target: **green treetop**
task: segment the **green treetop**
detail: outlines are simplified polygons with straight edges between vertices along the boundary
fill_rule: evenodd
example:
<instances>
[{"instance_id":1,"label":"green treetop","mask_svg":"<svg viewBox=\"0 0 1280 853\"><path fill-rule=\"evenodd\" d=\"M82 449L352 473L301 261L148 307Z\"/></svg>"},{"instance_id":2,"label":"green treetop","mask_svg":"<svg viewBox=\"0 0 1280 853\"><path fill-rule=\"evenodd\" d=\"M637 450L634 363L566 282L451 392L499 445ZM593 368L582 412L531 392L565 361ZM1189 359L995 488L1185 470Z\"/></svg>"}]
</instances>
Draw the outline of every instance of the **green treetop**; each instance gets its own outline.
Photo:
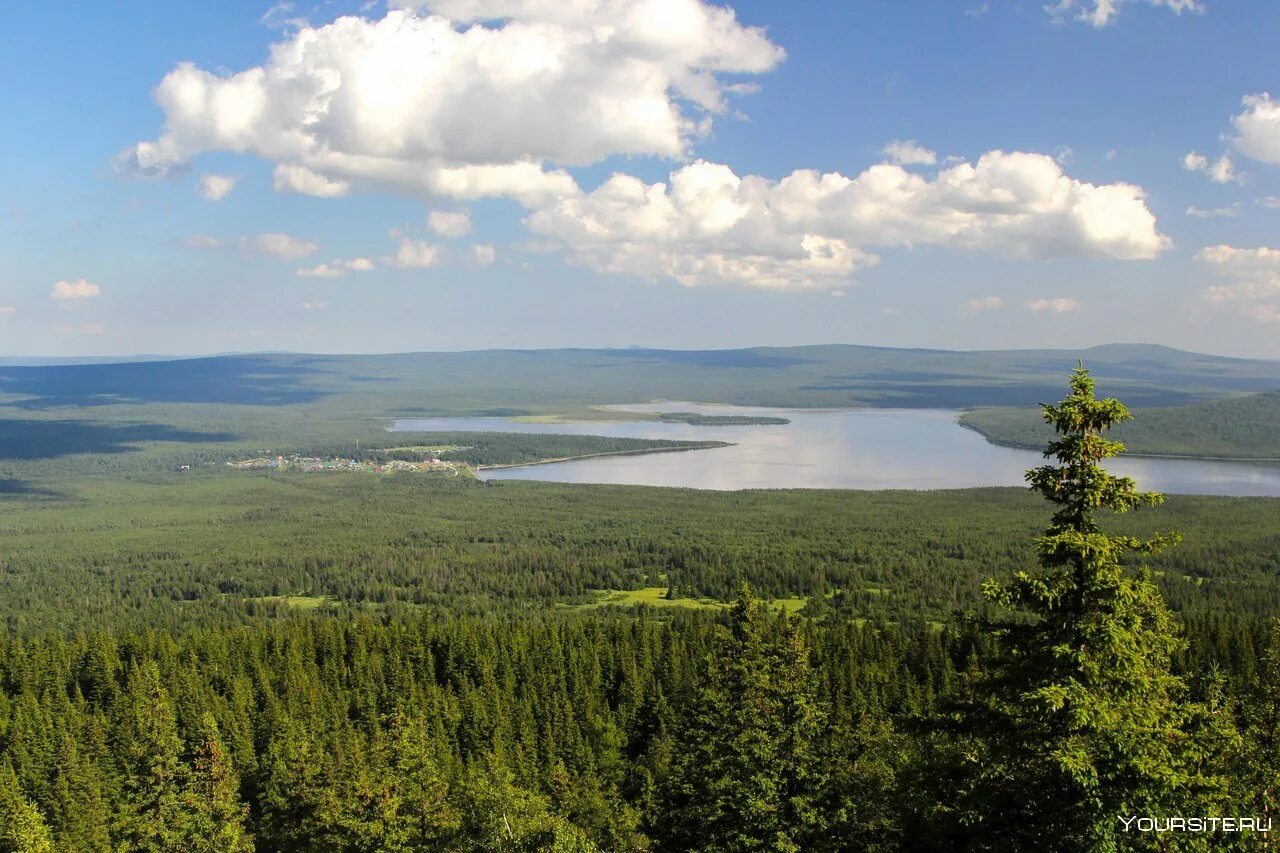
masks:
<instances>
[{"instance_id":1,"label":"green treetop","mask_svg":"<svg viewBox=\"0 0 1280 853\"><path fill-rule=\"evenodd\" d=\"M960 796L950 811L970 847L1105 850L1142 842L1125 836L1119 817L1212 813L1211 801L1223 784L1199 770L1228 735L1198 721L1215 717L1202 706L1188 702L1186 685L1170 671L1171 657L1183 646L1175 621L1147 574L1126 569L1127 558L1149 554L1177 541L1176 534L1144 540L1105 531L1099 521L1102 513L1120 513L1164 502L1163 495L1138 491L1132 478L1113 476L1100 463L1123 452L1123 445L1106 437L1108 429L1131 416L1118 399L1097 399L1090 373L1081 366L1071 374L1071 393L1057 405L1044 405L1044 416L1059 435L1044 451L1048 463L1027 472L1029 486L1057 506L1048 529L1036 540L1040 572L1017 572L1010 581L988 580L983 594L1010 616L980 623L999 641L997 665L983 673L956 721L965 734L958 755L962 766Z\"/></svg>"}]
</instances>

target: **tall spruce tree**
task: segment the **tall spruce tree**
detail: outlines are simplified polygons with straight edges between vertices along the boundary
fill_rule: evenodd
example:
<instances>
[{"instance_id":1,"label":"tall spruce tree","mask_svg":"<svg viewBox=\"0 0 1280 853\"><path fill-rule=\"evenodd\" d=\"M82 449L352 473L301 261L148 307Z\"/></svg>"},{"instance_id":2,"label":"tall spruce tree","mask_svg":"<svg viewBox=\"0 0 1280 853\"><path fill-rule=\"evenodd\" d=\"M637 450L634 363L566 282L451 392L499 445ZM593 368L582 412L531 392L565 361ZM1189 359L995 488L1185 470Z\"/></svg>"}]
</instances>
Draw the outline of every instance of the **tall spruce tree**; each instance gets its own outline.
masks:
<instances>
[{"instance_id":1,"label":"tall spruce tree","mask_svg":"<svg viewBox=\"0 0 1280 853\"><path fill-rule=\"evenodd\" d=\"M0 850L4 853L51 853L55 849L53 836L42 814L22 793L12 766L6 761L0 767Z\"/></svg>"},{"instance_id":2,"label":"tall spruce tree","mask_svg":"<svg viewBox=\"0 0 1280 853\"><path fill-rule=\"evenodd\" d=\"M668 849L712 851L743 850L795 851L814 848L825 837L826 819L819 806L826 781L816 744L825 719L817 699L806 645L796 623L788 619L772 637L769 623L744 584L730 614L730 631L709 661L709 669L682 735L675 766L665 788L666 808L656 832Z\"/></svg>"},{"instance_id":3,"label":"tall spruce tree","mask_svg":"<svg viewBox=\"0 0 1280 853\"><path fill-rule=\"evenodd\" d=\"M1126 560L1151 554L1179 540L1175 533L1145 540L1104 531L1099 516L1163 503L1163 495L1138 491L1132 478L1112 476L1101 463L1123 451L1123 445L1105 436L1110 427L1131 417L1117 399L1097 399L1091 374L1081 366L1071 375L1069 396L1056 405L1044 405L1044 418L1059 434L1043 453L1049 462L1026 473L1030 487L1057 507L1047 530L1036 541L1040 572L1019 572L1008 582L988 580L983 594L1009 616L978 621L997 641L997 659L981 672L951 721L960 732L950 779L958 796L941 807L952 830L941 840L973 849L1105 850L1140 846L1144 840L1126 835L1120 817L1210 814L1226 784L1212 773L1216 749L1228 743L1231 735L1220 728L1222 716L1188 700L1186 684L1170 670L1171 658L1183 645L1175 621L1146 571L1127 568Z\"/></svg>"},{"instance_id":4,"label":"tall spruce tree","mask_svg":"<svg viewBox=\"0 0 1280 853\"><path fill-rule=\"evenodd\" d=\"M1269 641L1264 653L1258 675L1244 692L1242 704L1242 747L1236 781L1239 789L1238 800L1250 815L1280 821L1280 620L1274 620L1271 626Z\"/></svg>"}]
</instances>

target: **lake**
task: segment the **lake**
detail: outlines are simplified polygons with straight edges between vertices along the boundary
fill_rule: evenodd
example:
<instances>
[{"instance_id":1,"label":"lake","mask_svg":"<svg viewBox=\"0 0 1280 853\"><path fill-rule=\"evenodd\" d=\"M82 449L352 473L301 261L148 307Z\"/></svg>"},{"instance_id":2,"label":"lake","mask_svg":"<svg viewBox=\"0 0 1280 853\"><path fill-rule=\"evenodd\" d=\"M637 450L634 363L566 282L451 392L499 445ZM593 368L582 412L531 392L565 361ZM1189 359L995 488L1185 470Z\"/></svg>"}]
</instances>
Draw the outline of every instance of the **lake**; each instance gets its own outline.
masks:
<instances>
[{"instance_id":1,"label":"lake","mask_svg":"<svg viewBox=\"0 0 1280 853\"><path fill-rule=\"evenodd\" d=\"M1043 463L1038 452L994 446L977 433L956 424L956 411L907 409L793 410L672 402L608 407L618 411L782 416L792 421L784 425L705 426L647 421L580 422L558 424L524 423L498 418L425 418L396 420L392 431L477 431L606 435L622 437L728 441L735 446L702 450L599 458L481 471L485 479L526 479L564 482L652 485L722 490L773 488L933 489L1023 485L1025 469ZM1135 477L1140 488L1171 493L1280 496L1280 464L1124 457L1107 464L1111 472Z\"/></svg>"}]
</instances>

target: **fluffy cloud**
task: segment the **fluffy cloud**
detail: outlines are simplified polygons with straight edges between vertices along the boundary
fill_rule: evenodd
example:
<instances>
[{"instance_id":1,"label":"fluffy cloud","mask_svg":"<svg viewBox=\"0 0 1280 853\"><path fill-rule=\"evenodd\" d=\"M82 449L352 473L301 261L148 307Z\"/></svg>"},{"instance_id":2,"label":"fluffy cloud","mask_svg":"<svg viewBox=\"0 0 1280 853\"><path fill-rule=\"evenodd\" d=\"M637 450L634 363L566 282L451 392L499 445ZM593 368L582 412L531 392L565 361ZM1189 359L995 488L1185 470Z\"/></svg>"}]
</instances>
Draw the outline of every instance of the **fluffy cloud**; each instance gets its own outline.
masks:
<instances>
[{"instance_id":1,"label":"fluffy cloud","mask_svg":"<svg viewBox=\"0 0 1280 853\"><path fill-rule=\"evenodd\" d=\"M121 154L120 165L138 175L161 176L212 150L246 153L277 162L277 189L337 196L358 182L457 198L508 195L530 205L577 191L572 177L545 164L585 165L615 154L684 158L738 89L722 82L719 75L760 73L775 67L785 55L761 30L740 24L730 9L698 0L575 0L442 0L390 10L380 21L350 16L319 27L301 26L272 47L267 63L237 73L220 75L183 62L164 77L154 92L166 119L159 138L141 142Z\"/></svg>"},{"instance_id":2,"label":"fluffy cloud","mask_svg":"<svg viewBox=\"0 0 1280 853\"><path fill-rule=\"evenodd\" d=\"M344 180L332 179L305 167L295 164L278 164L273 171L273 188L280 193L294 193L324 198L342 197L350 191L350 183Z\"/></svg>"},{"instance_id":3,"label":"fluffy cloud","mask_svg":"<svg viewBox=\"0 0 1280 853\"><path fill-rule=\"evenodd\" d=\"M215 202L219 201L228 195L236 185L236 178L229 176L214 174L206 174L199 179L198 188L201 196L207 200Z\"/></svg>"},{"instance_id":4,"label":"fluffy cloud","mask_svg":"<svg viewBox=\"0 0 1280 853\"><path fill-rule=\"evenodd\" d=\"M53 285L50 295L53 300L66 304L80 304L100 296L100 287L82 278L70 281L60 280Z\"/></svg>"},{"instance_id":5,"label":"fluffy cloud","mask_svg":"<svg viewBox=\"0 0 1280 853\"><path fill-rule=\"evenodd\" d=\"M1280 250L1263 247L1249 249L1222 245L1203 248L1195 258L1215 273L1225 283L1212 286L1202 291L1203 298L1210 303L1235 307L1246 315L1265 321L1275 320L1280 311Z\"/></svg>"},{"instance_id":6,"label":"fluffy cloud","mask_svg":"<svg viewBox=\"0 0 1280 853\"><path fill-rule=\"evenodd\" d=\"M16 308L13 306L0 306L0 317L5 317L14 315L16 312Z\"/></svg>"},{"instance_id":7,"label":"fluffy cloud","mask_svg":"<svg viewBox=\"0 0 1280 853\"><path fill-rule=\"evenodd\" d=\"M935 152L918 144L915 140L893 140L882 149L882 153L892 162L901 165L933 165L937 163L937 156Z\"/></svg>"},{"instance_id":8,"label":"fluffy cloud","mask_svg":"<svg viewBox=\"0 0 1280 853\"><path fill-rule=\"evenodd\" d=\"M1119 11L1120 6L1129 0L1058 0L1045 7L1056 22L1071 19L1087 22L1096 28L1102 28L1111 23ZM1199 0L1145 0L1149 5L1167 8L1179 14L1185 11L1199 13L1205 12L1205 5Z\"/></svg>"},{"instance_id":9,"label":"fluffy cloud","mask_svg":"<svg viewBox=\"0 0 1280 853\"><path fill-rule=\"evenodd\" d=\"M359 272L372 271L376 265L368 258L357 258L349 260L335 260L327 263L323 263L310 268L299 269L296 274L303 277L332 278L341 277L352 271Z\"/></svg>"},{"instance_id":10,"label":"fluffy cloud","mask_svg":"<svg viewBox=\"0 0 1280 853\"><path fill-rule=\"evenodd\" d=\"M487 266L493 264L496 259L496 252L495 247L491 244L478 244L471 247L473 261L478 265L483 266Z\"/></svg>"},{"instance_id":11,"label":"fluffy cloud","mask_svg":"<svg viewBox=\"0 0 1280 853\"><path fill-rule=\"evenodd\" d=\"M1280 165L1280 102L1274 101L1268 93L1245 96L1242 100L1243 111L1231 119L1235 135L1231 141L1240 152L1253 159L1264 163Z\"/></svg>"},{"instance_id":12,"label":"fluffy cloud","mask_svg":"<svg viewBox=\"0 0 1280 853\"><path fill-rule=\"evenodd\" d=\"M1038 313L1048 311L1056 313L1068 313L1079 309L1081 305L1075 298L1056 297L1054 298L1039 298L1027 303L1028 310Z\"/></svg>"},{"instance_id":13,"label":"fluffy cloud","mask_svg":"<svg viewBox=\"0 0 1280 853\"><path fill-rule=\"evenodd\" d=\"M239 245L243 251L261 253L285 260L295 260L313 255L319 249L315 242L296 237L285 233L269 232L240 238Z\"/></svg>"},{"instance_id":14,"label":"fluffy cloud","mask_svg":"<svg viewBox=\"0 0 1280 853\"><path fill-rule=\"evenodd\" d=\"M739 177L727 166L698 161L671 173L669 184L651 184L617 173L589 195L566 198L532 213L524 220L531 230L566 246L571 259L601 271L673 279L685 285L736 284L766 288L831 288L877 260L868 248L936 245L1030 259L1073 257L1142 259L1154 257L1170 244L1160 232L1139 188L1126 184L1094 185L1069 178L1052 158L1043 155L992 151L973 164L959 163L928 179L894 164L876 164L855 178L800 169L777 182L758 176Z\"/></svg>"},{"instance_id":15,"label":"fluffy cloud","mask_svg":"<svg viewBox=\"0 0 1280 853\"><path fill-rule=\"evenodd\" d=\"M448 238L457 238L470 233L472 226L470 218L466 212L431 211L428 216L428 227L437 235Z\"/></svg>"},{"instance_id":16,"label":"fluffy cloud","mask_svg":"<svg viewBox=\"0 0 1280 853\"><path fill-rule=\"evenodd\" d=\"M440 260L440 248L425 241L405 236L400 237L396 254L385 261L393 266L407 269L416 268L425 268L433 266Z\"/></svg>"},{"instance_id":17,"label":"fluffy cloud","mask_svg":"<svg viewBox=\"0 0 1280 853\"><path fill-rule=\"evenodd\" d=\"M962 307L962 314L978 313L982 311L999 309L1003 307L1004 303L1003 298L996 296L990 296L986 297L978 297L967 300Z\"/></svg>"},{"instance_id":18,"label":"fluffy cloud","mask_svg":"<svg viewBox=\"0 0 1280 853\"><path fill-rule=\"evenodd\" d=\"M1230 158L1224 155L1216 161L1211 161L1206 157L1192 150L1182 158L1182 165L1185 170L1204 173L1214 182L1221 183L1239 182L1240 178L1234 170L1234 166Z\"/></svg>"}]
</instances>

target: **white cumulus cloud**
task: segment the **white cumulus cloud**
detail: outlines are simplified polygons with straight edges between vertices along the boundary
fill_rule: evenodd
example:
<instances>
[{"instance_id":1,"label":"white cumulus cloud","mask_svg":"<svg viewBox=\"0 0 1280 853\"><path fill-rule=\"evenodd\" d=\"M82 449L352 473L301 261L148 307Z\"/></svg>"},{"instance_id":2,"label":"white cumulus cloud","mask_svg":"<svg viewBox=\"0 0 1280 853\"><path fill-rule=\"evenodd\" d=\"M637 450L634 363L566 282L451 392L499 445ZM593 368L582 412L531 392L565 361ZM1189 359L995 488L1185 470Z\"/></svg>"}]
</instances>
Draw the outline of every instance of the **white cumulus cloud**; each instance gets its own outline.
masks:
<instances>
[{"instance_id":1,"label":"white cumulus cloud","mask_svg":"<svg viewBox=\"0 0 1280 853\"><path fill-rule=\"evenodd\" d=\"M67 304L82 303L100 296L100 287L82 278L73 280L59 280L52 286L50 295L53 300Z\"/></svg>"},{"instance_id":2,"label":"white cumulus cloud","mask_svg":"<svg viewBox=\"0 0 1280 853\"><path fill-rule=\"evenodd\" d=\"M375 269L375 264L369 259L361 257L348 260L335 260L308 268L299 269L296 274L302 277L331 278L341 277L352 271L363 272Z\"/></svg>"},{"instance_id":3,"label":"white cumulus cloud","mask_svg":"<svg viewBox=\"0 0 1280 853\"><path fill-rule=\"evenodd\" d=\"M776 66L785 55L762 30L741 24L731 9L699 0L576 0L570 4L545 0L444 0L389 10L379 21L350 15L318 27L301 25L272 47L267 62L235 73L214 72L183 62L162 79L153 94L165 117L162 134L123 151L119 163L134 174L159 176L186 165L203 152L228 151L254 155L279 164L276 188L322 195L340 195L349 184L368 184L455 198L510 196L530 205L577 191L573 179L555 165L586 165L616 154L684 158L738 89L721 81L721 74L760 74Z\"/></svg>"},{"instance_id":4,"label":"white cumulus cloud","mask_svg":"<svg viewBox=\"0 0 1280 853\"><path fill-rule=\"evenodd\" d=\"M1105 27L1112 22L1120 11L1120 7L1127 4L1130 0L1055 0L1044 7L1057 22L1072 19L1086 22L1097 28ZM1178 14L1185 12L1204 13L1205 5L1199 0L1144 0L1148 5L1167 8Z\"/></svg>"},{"instance_id":5,"label":"white cumulus cloud","mask_svg":"<svg viewBox=\"0 0 1280 853\"><path fill-rule=\"evenodd\" d=\"M439 236L447 238L457 238L470 233L472 226L470 218L466 212L431 211L428 216L428 227Z\"/></svg>"},{"instance_id":6,"label":"white cumulus cloud","mask_svg":"<svg viewBox=\"0 0 1280 853\"><path fill-rule=\"evenodd\" d=\"M1280 166L1280 102L1274 100L1266 92L1247 96L1242 99L1243 111L1231 119L1234 132L1232 143L1243 154L1257 161Z\"/></svg>"},{"instance_id":7,"label":"white cumulus cloud","mask_svg":"<svg viewBox=\"0 0 1280 853\"><path fill-rule=\"evenodd\" d=\"M1004 301L1001 297L995 296L988 296L986 297L977 297L967 300L962 307L962 313L967 314L999 309L1004 306Z\"/></svg>"},{"instance_id":8,"label":"white cumulus cloud","mask_svg":"<svg viewBox=\"0 0 1280 853\"><path fill-rule=\"evenodd\" d=\"M937 163L937 153L919 144L914 140L894 140L885 145L882 152L889 161L901 165L933 165Z\"/></svg>"},{"instance_id":9,"label":"white cumulus cloud","mask_svg":"<svg viewBox=\"0 0 1280 853\"><path fill-rule=\"evenodd\" d=\"M215 174L206 174L201 177L198 184L200 195L207 200L215 202L219 201L228 195L236 185L236 178L230 176Z\"/></svg>"},{"instance_id":10,"label":"white cumulus cloud","mask_svg":"<svg viewBox=\"0 0 1280 853\"><path fill-rule=\"evenodd\" d=\"M618 173L588 195L562 199L530 214L525 221L530 230L567 248L571 260L605 272L674 279L684 285L731 284L765 288L832 288L877 261L872 248L935 245L1029 259L1076 257L1139 259L1152 258L1169 246L1138 187L1126 184L1095 185L1069 178L1050 156L992 151L972 163L959 163L928 178L884 162L854 177L801 169L777 181L754 175L738 176L728 166L698 161L672 172L668 183L649 183Z\"/></svg>"},{"instance_id":11,"label":"white cumulus cloud","mask_svg":"<svg viewBox=\"0 0 1280 853\"><path fill-rule=\"evenodd\" d=\"M284 233L270 232L240 238L239 245L243 251L265 254L284 260L295 260L313 255L319 249L315 242Z\"/></svg>"},{"instance_id":12,"label":"white cumulus cloud","mask_svg":"<svg viewBox=\"0 0 1280 853\"><path fill-rule=\"evenodd\" d=\"M1067 313L1077 310L1082 306L1077 299L1066 297L1055 297L1053 298L1038 298L1027 303L1027 307L1030 311L1038 313L1047 311L1057 313Z\"/></svg>"},{"instance_id":13,"label":"white cumulus cloud","mask_svg":"<svg viewBox=\"0 0 1280 853\"><path fill-rule=\"evenodd\" d=\"M427 268L437 264L441 255L439 247L422 240L400 236L396 255L386 260L390 265L401 268Z\"/></svg>"},{"instance_id":14,"label":"white cumulus cloud","mask_svg":"<svg viewBox=\"0 0 1280 853\"><path fill-rule=\"evenodd\" d=\"M1224 282L1202 290L1202 297L1208 302L1220 305L1233 306L1245 314L1261 320L1274 320L1280 312L1280 250L1266 247L1243 248L1226 245L1217 245L1203 248L1195 257Z\"/></svg>"},{"instance_id":15,"label":"white cumulus cloud","mask_svg":"<svg viewBox=\"0 0 1280 853\"><path fill-rule=\"evenodd\" d=\"M294 164L278 164L273 171L273 188L280 193L294 193L324 198L342 197L350 191L349 181L333 179L300 165Z\"/></svg>"},{"instance_id":16,"label":"white cumulus cloud","mask_svg":"<svg viewBox=\"0 0 1280 853\"><path fill-rule=\"evenodd\" d=\"M1185 170L1203 173L1216 183L1240 182L1240 176L1235 172L1233 163L1229 157L1224 155L1215 161L1210 161L1207 157L1191 150L1182 159L1182 165Z\"/></svg>"},{"instance_id":17,"label":"white cumulus cloud","mask_svg":"<svg viewBox=\"0 0 1280 853\"><path fill-rule=\"evenodd\" d=\"M496 248L491 244L476 244L471 247L472 257L476 264L482 266L487 266L493 264L496 259Z\"/></svg>"}]
</instances>

